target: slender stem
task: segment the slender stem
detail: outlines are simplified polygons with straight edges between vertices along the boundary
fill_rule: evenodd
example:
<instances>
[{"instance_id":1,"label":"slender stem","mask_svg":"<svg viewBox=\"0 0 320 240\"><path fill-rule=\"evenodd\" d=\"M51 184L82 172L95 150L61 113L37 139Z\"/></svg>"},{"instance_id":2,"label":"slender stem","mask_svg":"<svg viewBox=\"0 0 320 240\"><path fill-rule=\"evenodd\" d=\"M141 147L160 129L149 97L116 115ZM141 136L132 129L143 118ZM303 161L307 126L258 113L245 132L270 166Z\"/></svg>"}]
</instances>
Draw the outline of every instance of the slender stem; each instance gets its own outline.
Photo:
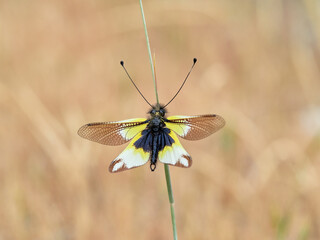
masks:
<instances>
[{"instance_id":1,"label":"slender stem","mask_svg":"<svg viewBox=\"0 0 320 240\"><path fill-rule=\"evenodd\" d=\"M173 230L173 234L174 240L177 240L177 232L175 216L174 207L174 201L172 189L171 182L169 167L167 164L164 164L165 174L169 199L170 205L171 217ZM142 0L139 0L142 16L143 23L144 25L145 35L147 43L149 58L151 66L153 79L157 104L159 104L159 103L156 80L155 76L154 63L152 59L152 55L151 52L149 39L147 29L144 13L142 4Z\"/></svg>"},{"instance_id":2,"label":"slender stem","mask_svg":"<svg viewBox=\"0 0 320 240\"><path fill-rule=\"evenodd\" d=\"M172 189L171 182L169 167L167 164L164 164L165 174L167 185L168 194L169 198L170 205L171 217L172 221L173 233L174 240L177 240L177 233L175 217L174 206L174 201Z\"/></svg>"},{"instance_id":3,"label":"slender stem","mask_svg":"<svg viewBox=\"0 0 320 240\"><path fill-rule=\"evenodd\" d=\"M141 11L143 24L144 26L145 34L147 45L148 52L149 58L149 59L151 66L152 73L154 85L156 98L157 104L159 104L158 94L157 90L157 86L156 81L154 69L154 64L152 60L152 56L151 52L149 39L147 29L145 17L142 2L142 0L139 0L140 4Z\"/></svg>"}]
</instances>

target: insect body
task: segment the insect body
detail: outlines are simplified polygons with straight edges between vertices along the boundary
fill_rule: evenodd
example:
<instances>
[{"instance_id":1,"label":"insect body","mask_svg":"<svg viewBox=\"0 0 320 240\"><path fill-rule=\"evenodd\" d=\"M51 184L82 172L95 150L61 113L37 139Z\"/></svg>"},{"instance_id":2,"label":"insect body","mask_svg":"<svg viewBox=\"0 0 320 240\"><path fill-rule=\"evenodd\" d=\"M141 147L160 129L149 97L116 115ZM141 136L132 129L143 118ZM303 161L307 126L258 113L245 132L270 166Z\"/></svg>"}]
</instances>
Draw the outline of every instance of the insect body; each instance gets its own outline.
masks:
<instances>
[{"instance_id":1,"label":"insect body","mask_svg":"<svg viewBox=\"0 0 320 240\"><path fill-rule=\"evenodd\" d=\"M131 140L131 143L127 147L111 164L109 168L109 172L117 172L129 169L143 165L150 160L150 168L154 172L158 160L163 163L181 167L190 167L192 163L191 157L182 146L179 141L177 135L188 140L198 140L206 137L215 132L224 126L225 122L223 118L217 115L183 116L177 116L165 117L165 110L161 105L156 105L150 112L150 119L139 118L116 122L92 123L85 125L79 129L78 134L82 137L102 144L111 145L119 145L127 142Z\"/></svg>"},{"instance_id":2,"label":"insect body","mask_svg":"<svg viewBox=\"0 0 320 240\"><path fill-rule=\"evenodd\" d=\"M222 128L225 124L224 119L217 115L212 114L196 116L173 116L166 118L166 112L165 108L175 97L181 89L187 78L186 78L180 89L170 102L164 106L159 104L153 106L145 99L152 108L149 112L150 116L148 119L142 118L138 118L115 122L106 122L90 123L83 126L78 130L78 134L82 137L92 141L107 145L119 145L131 141L124 151L110 164L109 172L119 172L143 165L150 160L150 168L153 172L156 168L158 160L163 163L186 168L190 167L192 163L191 157L186 151L180 143L177 135L187 140L198 140L208 136Z\"/></svg>"}]
</instances>

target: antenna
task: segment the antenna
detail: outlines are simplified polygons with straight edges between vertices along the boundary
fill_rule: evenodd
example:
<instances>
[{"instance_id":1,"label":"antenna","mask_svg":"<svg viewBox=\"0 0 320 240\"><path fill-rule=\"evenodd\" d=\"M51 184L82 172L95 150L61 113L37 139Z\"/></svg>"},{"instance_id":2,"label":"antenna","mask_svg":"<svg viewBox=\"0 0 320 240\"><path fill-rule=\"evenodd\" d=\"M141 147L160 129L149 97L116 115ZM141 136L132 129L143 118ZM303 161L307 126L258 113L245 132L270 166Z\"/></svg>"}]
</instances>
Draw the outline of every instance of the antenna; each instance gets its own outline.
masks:
<instances>
[{"instance_id":1,"label":"antenna","mask_svg":"<svg viewBox=\"0 0 320 240\"><path fill-rule=\"evenodd\" d=\"M138 88L130 76L126 69L124 65L124 61L120 61L121 66L122 66L126 73L129 78L137 90L146 102L152 107L152 106L143 95Z\"/></svg>"},{"instance_id":2,"label":"antenna","mask_svg":"<svg viewBox=\"0 0 320 240\"><path fill-rule=\"evenodd\" d=\"M163 108L164 108L172 102L181 90L189 76L194 66L197 61L197 60L195 57L193 60L193 63L190 70L187 75L181 86L177 92L174 96Z\"/></svg>"}]
</instances>

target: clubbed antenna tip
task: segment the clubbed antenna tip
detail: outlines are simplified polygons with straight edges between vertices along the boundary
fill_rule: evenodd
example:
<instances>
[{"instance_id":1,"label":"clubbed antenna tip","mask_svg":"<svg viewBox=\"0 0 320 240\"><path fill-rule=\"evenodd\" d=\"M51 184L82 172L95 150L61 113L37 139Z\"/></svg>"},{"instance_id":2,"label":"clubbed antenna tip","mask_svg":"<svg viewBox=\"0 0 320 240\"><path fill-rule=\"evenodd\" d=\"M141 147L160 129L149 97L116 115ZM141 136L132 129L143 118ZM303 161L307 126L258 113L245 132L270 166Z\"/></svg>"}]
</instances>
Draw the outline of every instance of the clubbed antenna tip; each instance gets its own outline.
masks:
<instances>
[{"instance_id":1,"label":"clubbed antenna tip","mask_svg":"<svg viewBox=\"0 0 320 240\"><path fill-rule=\"evenodd\" d=\"M197 61L197 59L195 58L193 58L193 63L190 69L190 70L187 75L181 86L177 92L171 100L165 105L164 106L163 108L170 104L175 98L178 94L184 85L190 74L194 66Z\"/></svg>"},{"instance_id":2,"label":"clubbed antenna tip","mask_svg":"<svg viewBox=\"0 0 320 240\"><path fill-rule=\"evenodd\" d=\"M143 95L138 88L130 76L126 69L124 65L124 63L121 59L120 63L124 70L127 75L132 83L139 93L148 104L152 107L152 106Z\"/></svg>"}]
</instances>

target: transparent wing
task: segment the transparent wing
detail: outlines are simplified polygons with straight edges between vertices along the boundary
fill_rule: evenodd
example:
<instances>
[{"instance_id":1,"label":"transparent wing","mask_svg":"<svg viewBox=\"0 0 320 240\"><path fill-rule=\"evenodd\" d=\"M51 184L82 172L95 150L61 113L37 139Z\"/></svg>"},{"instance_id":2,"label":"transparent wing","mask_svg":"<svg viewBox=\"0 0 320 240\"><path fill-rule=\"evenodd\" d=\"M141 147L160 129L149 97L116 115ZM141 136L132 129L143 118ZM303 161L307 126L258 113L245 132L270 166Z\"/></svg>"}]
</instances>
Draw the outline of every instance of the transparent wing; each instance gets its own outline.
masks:
<instances>
[{"instance_id":1,"label":"transparent wing","mask_svg":"<svg viewBox=\"0 0 320 240\"><path fill-rule=\"evenodd\" d=\"M172 130L178 135L183 138L187 140L199 140L209 136L217 131L222 128L225 124L225 120L221 116L213 114L208 115L190 116L173 116L166 118L169 120L165 123L168 128Z\"/></svg>"},{"instance_id":2,"label":"transparent wing","mask_svg":"<svg viewBox=\"0 0 320 240\"><path fill-rule=\"evenodd\" d=\"M149 120L142 118L137 118L133 119L130 119L122 121L114 122L104 122L90 123L85 125L81 127L78 131L79 136L92 141L97 142L101 144L114 146L124 144L130 140L140 132L145 129Z\"/></svg>"}]
</instances>

